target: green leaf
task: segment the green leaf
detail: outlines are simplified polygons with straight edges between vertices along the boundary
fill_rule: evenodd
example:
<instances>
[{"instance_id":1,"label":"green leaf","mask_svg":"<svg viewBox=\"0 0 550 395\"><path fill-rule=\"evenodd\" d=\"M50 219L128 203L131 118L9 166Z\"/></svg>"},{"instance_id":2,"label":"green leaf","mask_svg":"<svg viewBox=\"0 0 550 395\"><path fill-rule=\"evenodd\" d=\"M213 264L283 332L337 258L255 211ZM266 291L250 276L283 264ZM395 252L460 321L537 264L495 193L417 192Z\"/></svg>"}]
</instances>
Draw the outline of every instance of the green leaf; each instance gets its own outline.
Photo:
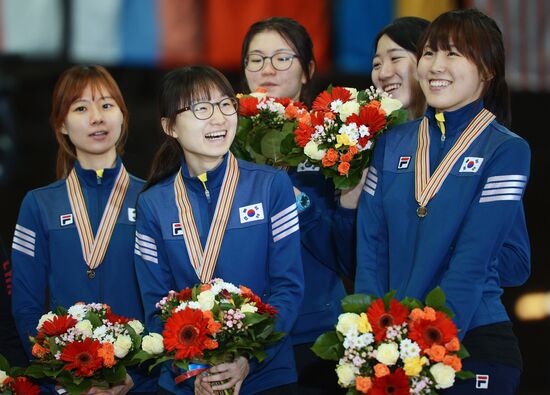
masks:
<instances>
[{"instance_id":1,"label":"green leaf","mask_svg":"<svg viewBox=\"0 0 550 395\"><path fill-rule=\"evenodd\" d=\"M440 287L436 287L431 291L428 294L425 299L425 301L426 305L433 308L437 310L439 310L445 306L445 295L443 291Z\"/></svg>"},{"instance_id":2,"label":"green leaf","mask_svg":"<svg viewBox=\"0 0 550 395\"><path fill-rule=\"evenodd\" d=\"M26 369L25 371L25 375L34 378L42 378L47 377L47 376L44 371L44 366L41 364L36 363L32 362Z\"/></svg>"},{"instance_id":3,"label":"green leaf","mask_svg":"<svg viewBox=\"0 0 550 395\"><path fill-rule=\"evenodd\" d=\"M392 290L384 295L383 299L382 297L386 309L389 309L391 300L394 299L395 296L397 292L396 290Z\"/></svg>"},{"instance_id":4,"label":"green leaf","mask_svg":"<svg viewBox=\"0 0 550 395\"><path fill-rule=\"evenodd\" d=\"M69 311L65 308L61 306L58 306L54 311L55 314L61 316L66 315L68 312Z\"/></svg>"},{"instance_id":5,"label":"green leaf","mask_svg":"<svg viewBox=\"0 0 550 395\"><path fill-rule=\"evenodd\" d=\"M405 306L409 311L411 311L415 308L417 308L422 309L424 306L422 302L417 299L409 297L405 297L401 302L401 304Z\"/></svg>"},{"instance_id":6,"label":"green leaf","mask_svg":"<svg viewBox=\"0 0 550 395\"><path fill-rule=\"evenodd\" d=\"M281 147L281 143L285 137L280 131L276 130L271 130L265 134L261 141L261 153L266 157L273 160L274 162L278 162L282 158Z\"/></svg>"},{"instance_id":7,"label":"green leaf","mask_svg":"<svg viewBox=\"0 0 550 395\"><path fill-rule=\"evenodd\" d=\"M103 324L102 320L99 315L95 312L93 311L89 311L86 316L86 317L91 323L94 328L101 326Z\"/></svg>"},{"instance_id":8,"label":"green leaf","mask_svg":"<svg viewBox=\"0 0 550 395\"><path fill-rule=\"evenodd\" d=\"M358 91L357 96L357 102L359 102L360 103L368 100L368 95L366 90L361 90L363 91Z\"/></svg>"},{"instance_id":9,"label":"green leaf","mask_svg":"<svg viewBox=\"0 0 550 395\"><path fill-rule=\"evenodd\" d=\"M472 372L463 370L456 373L456 377L457 377L460 379L465 380L475 378L475 374Z\"/></svg>"},{"instance_id":10,"label":"green leaf","mask_svg":"<svg viewBox=\"0 0 550 395\"><path fill-rule=\"evenodd\" d=\"M255 325L259 323L268 319L269 318L267 315L263 315L255 313L245 313L245 318L243 319L243 323L248 326Z\"/></svg>"},{"instance_id":11,"label":"green leaf","mask_svg":"<svg viewBox=\"0 0 550 395\"><path fill-rule=\"evenodd\" d=\"M9 372L10 368L9 362L7 360L1 353L0 356L0 370L2 370L6 372Z\"/></svg>"},{"instance_id":12,"label":"green leaf","mask_svg":"<svg viewBox=\"0 0 550 395\"><path fill-rule=\"evenodd\" d=\"M323 359L328 360L338 361L342 357L344 353L344 349L335 331L330 331L332 332L327 332L319 336L311 348L314 353L318 356Z\"/></svg>"},{"instance_id":13,"label":"green leaf","mask_svg":"<svg viewBox=\"0 0 550 395\"><path fill-rule=\"evenodd\" d=\"M62 380L60 380L60 384L68 391L70 395L79 395L85 393L87 394L89 389L93 386L92 385L91 380L85 380L79 383L75 383L70 379L66 378Z\"/></svg>"},{"instance_id":14,"label":"green leaf","mask_svg":"<svg viewBox=\"0 0 550 395\"><path fill-rule=\"evenodd\" d=\"M464 345L461 342L460 347L459 351L458 349L457 355L459 358L464 359L470 356L470 354Z\"/></svg>"},{"instance_id":15,"label":"green leaf","mask_svg":"<svg viewBox=\"0 0 550 395\"><path fill-rule=\"evenodd\" d=\"M108 383L115 384L121 383L125 380L127 372L124 364L116 364L111 368L102 370L103 376Z\"/></svg>"},{"instance_id":16,"label":"green leaf","mask_svg":"<svg viewBox=\"0 0 550 395\"><path fill-rule=\"evenodd\" d=\"M360 314L366 312L371 303L377 298L373 295L359 294L354 294L346 296L342 299L341 303L343 312Z\"/></svg>"}]
</instances>

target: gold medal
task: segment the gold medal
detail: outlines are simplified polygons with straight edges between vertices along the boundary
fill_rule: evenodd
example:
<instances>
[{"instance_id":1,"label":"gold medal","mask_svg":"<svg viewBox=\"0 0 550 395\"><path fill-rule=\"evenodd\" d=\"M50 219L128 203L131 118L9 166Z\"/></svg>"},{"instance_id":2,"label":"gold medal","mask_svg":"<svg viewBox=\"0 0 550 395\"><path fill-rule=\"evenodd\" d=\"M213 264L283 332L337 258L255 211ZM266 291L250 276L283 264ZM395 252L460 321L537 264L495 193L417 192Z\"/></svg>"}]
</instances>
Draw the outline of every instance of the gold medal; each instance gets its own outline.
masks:
<instances>
[{"instance_id":1,"label":"gold medal","mask_svg":"<svg viewBox=\"0 0 550 395\"><path fill-rule=\"evenodd\" d=\"M87 275L89 279L91 279L95 278L95 271L91 269L87 270Z\"/></svg>"},{"instance_id":2,"label":"gold medal","mask_svg":"<svg viewBox=\"0 0 550 395\"><path fill-rule=\"evenodd\" d=\"M416 211L418 217L421 218L425 217L427 214L427 208L424 206L419 206Z\"/></svg>"}]
</instances>

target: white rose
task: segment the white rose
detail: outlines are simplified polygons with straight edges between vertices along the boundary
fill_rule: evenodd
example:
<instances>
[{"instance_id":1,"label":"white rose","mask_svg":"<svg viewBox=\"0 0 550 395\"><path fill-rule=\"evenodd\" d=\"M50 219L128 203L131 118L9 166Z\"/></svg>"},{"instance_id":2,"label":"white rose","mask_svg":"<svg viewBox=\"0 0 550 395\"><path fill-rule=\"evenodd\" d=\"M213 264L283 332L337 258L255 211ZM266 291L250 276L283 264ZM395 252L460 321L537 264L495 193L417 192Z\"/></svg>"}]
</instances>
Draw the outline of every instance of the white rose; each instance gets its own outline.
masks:
<instances>
[{"instance_id":1,"label":"white rose","mask_svg":"<svg viewBox=\"0 0 550 395\"><path fill-rule=\"evenodd\" d=\"M1 387L3 382L4 382L5 379L9 377L6 373L5 371L1 370L0 371L0 387Z\"/></svg>"},{"instance_id":2,"label":"white rose","mask_svg":"<svg viewBox=\"0 0 550 395\"><path fill-rule=\"evenodd\" d=\"M345 335L352 329L357 329L358 324L360 316L354 313L342 313L338 318L338 322L336 328L339 332Z\"/></svg>"},{"instance_id":3,"label":"white rose","mask_svg":"<svg viewBox=\"0 0 550 395\"><path fill-rule=\"evenodd\" d=\"M142 349L146 352L152 355L156 355L161 353L164 351L163 338L161 334L155 333L151 333L143 337L142 342Z\"/></svg>"},{"instance_id":4,"label":"white rose","mask_svg":"<svg viewBox=\"0 0 550 395\"><path fill-rule=\"evenodd\" d=\"M202 312L203 311L207 311L211 310L214 306L215 301L215 297L214 293L210 290L207 290L200 293L197 298L199 304L200 304Z\"/></svg>"},{"instance_id":5,"label":"white rose","mask_svg":"<svg viewBox=\"0 0 550 395\"><path fill-rule=\"evenodd\" d=\"M323 149L319 149L319 146L313 141L309 141L304 148L304 154L305 154L310 158L316 160L320 160L324 157L327 150Z\"/></svg>"},{"instance_id":6,"label":"white rose","mask_svg":"<svg viewBox=\"0 0 550 395\"><path fill-rule=\"evenodd\" d=\"M254 313L257 311L257 307L252 305L253 304L246 303L241 306L240 311L243 313Z\"/></svg>"},{"instance_id":7,"label":"white rose","mask_svg":"<svg viewBox=\"0 0 550 395\"><path fill-rule=\"evenodd\" d=\"M357 97L358 92L356 88L346 87L344 88L349 91L351 95L351 99L354 99L354 101Z\"/></svg>"},{"instance_id":8,"label":"white rose","mask_svg":"<svg viewBox=\"0 0 550 395\"><path fill-rule=\"evenodd\" d=\"M339 365L336 369L337 376L340 384L345 387L349 387L351 385L355 382L355 375L356 369L352 364L344 363L346 364Z\"/></svg>"},{"instance_id":9,"label":"white rose","mask_svg":"<svg viewBox=\"0 0 550 395\"><path fill-rule=\"evenodd\" d=\"M52 319L58 316L51 311L43 315L42 316L39 321L36 329L39 330L40 330L44 322L50 320L54 320Z\"/></svg>"},{"instance_id":10,"label":"white rose","mask_svg":"<svg viewBox=\"0 0 550 395\"><path fill-rule=\"evenodd\" d=\"M402 107L402 104L399 100L388 97L386 98L382 98L381 101L381 106L380 108L388 115Z\"/></svg>"},{"instance_id":11,"label":"white rose","mask_svg":"<svg viewBox=\"0 0 550 395\"><path fill-rule=\"evenodd\" d=\"M138 320L133 320L127 323L130 325L138 335L144 332L144 327L142 323Z\"/></svg>"},{"instance_id":12,"label":"white rose","mask_svg":"<svg viewBox=\"0 0 550 395\"><path fill-rule=\"evenodd\" d=\"M132 346L132 341L130 337L126 335L120 335L122 336L118 336L116 340L113 345L114 345L114 350L116 357L120 358L124 358L128 353L130 349Z\"/></svg>"},{"instance_id":13,"label":"white rose","mask_svg":"<svg viewBox=\"0 0 550 395\"><path fill-rule=\"evenodd\" d=\"M382 363L389 366L394 365L397 361L399 357L399 352L398 347L396 343L382 343L377 349L377 360Z\"/></svg>"},{"instance_id":14,"label":"white rose","mask_svg":"<svg viewBox=\"0 0 550 395\"><path fill-rule=\"evenodd\" d=\"M91 337L93 332L93 328L91 322L88 320L82 320L75 325L75 328L86 338Z\"/></svg>"},{"instance_id":15,"label":"white rose","mask_svg":"<svg viewBox=\"0 0 550 395\"><path fill-rule=\"evenodd\" d=\"M343 103L339 110L339 116L342 122L345 122L348 117L352 114L359 114L359 111L360 105L354 100Z\"/></svg>"},{"instance_id":16,"label":"white rose","mask_svg":"<svg viewBox=\"0 0 550 395\"><path fill-rule=\"evenodd\" d=\"M455 372L453 368L449 366L442 363L437 363L430 368L430 372L436 382L436 388L444 389L449 388L454 385L455 377Z\"/></svg>"}]
</instances>

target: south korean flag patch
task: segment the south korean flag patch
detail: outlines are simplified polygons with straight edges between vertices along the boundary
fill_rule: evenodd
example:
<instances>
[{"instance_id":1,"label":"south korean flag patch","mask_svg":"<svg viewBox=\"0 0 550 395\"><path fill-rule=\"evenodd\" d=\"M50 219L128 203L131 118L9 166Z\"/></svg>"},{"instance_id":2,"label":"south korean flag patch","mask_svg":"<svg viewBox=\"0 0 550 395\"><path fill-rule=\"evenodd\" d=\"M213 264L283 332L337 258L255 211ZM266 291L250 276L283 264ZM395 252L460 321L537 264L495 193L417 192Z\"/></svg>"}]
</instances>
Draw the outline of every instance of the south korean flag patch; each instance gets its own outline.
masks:
<instances>
[{"instance_id":1,"label":"south korean flag patch","mask_svg":"<svg viewBox=\"0 0 550 395\"><path fill-rule=\"evenodd\" d=\"M466 173L468 172L472 173L476 173L479 169L484 159L483 158L475 157L465 157L459 171L461 173Z\"/></svg>"},{"instance_id":2,"label":"south korean flag patch","mask_svg":"<svg viewBox=\"0 0 550 395\"><path fill-rule=\"evenodd\" d=\"M73 216L72 214L62 214L64 215L60 215L60 224L62 227L70 225L74 223Z\"/></svg>"},{"instance_id":3,"label":"south korean flag patch","mask_svg":"<svg viewBox=\"0 0 550 395\"><path fill-rule=\"evenodd\" d=\"M264 218L264 212L262 203L251 204L253 205L244 206L239 208L240 218L240 223L242 224L265 219Z\"/></svg>"}]
</instances>

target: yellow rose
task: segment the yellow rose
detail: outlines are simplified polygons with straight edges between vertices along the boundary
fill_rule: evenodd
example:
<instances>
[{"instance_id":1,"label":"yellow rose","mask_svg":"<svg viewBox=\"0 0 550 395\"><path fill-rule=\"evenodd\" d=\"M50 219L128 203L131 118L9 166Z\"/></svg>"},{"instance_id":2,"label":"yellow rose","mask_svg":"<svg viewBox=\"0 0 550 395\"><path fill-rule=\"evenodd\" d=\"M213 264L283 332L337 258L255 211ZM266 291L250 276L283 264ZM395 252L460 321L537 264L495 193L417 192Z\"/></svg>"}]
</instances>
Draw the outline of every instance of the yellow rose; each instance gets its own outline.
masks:
<instances>
[{"instance_id":1,"label":"yellow rose","mask_svg":"<svg viewBox=\"0 0 550 395\"><path fill-rule=\"evenodd\" d=\"M376 357L378 361L384 364L389 366L394 365L397 361L399 357L399 352L398 347L396 343L382 343L377 349Z\"/></svg>"},{"instance_id":2,"label":"yellow rose","mask_svg":"<svg viewBox=\"0 0 550 395\"><path fill-rule=\"evenodd\" d=\"M402 104L399 100L388 97L386 98L381 99L381 106L380 108L388 115L402 107Z\"/></svg>"},{"instance_id":3,"label":"yellow rose","mask_svg":"<svg viewBox=\"0 0 550 395\"><path fill-rule=\"evenodd\" d=\"M338 134L336 137L337 143L334 147L338 148L343 145L349 146L356 145L356 142L351 140L348 134Z\"/></svg>"},{"instance_id":4,"label":"yellow rose","mask_svg":"<svg viewBox=\"0 0 550 395\"><path fill-rule=\"evenodd\" d=\"M419 358L421 357L413 357L411 358L406 358L404 361L404 370L407 376L415 376L419 375L422 370L423 365L428 361L425 357Z\"/></svg>"},{"instance_id":5,"label":"yellow rose","mask_svg":"<svg viewBox=\"0 0 550 395\"><path fill-rule=\"evenodd\" d=\"M348 387L355 382L356 368L351 364L342 364L337 367L336 370L340 386L341 385L344 387Z\"/></svg>"},{"instance_id":6,"label":"yellow rose","mask_svg":"<svg viewBox=\"0 0 550 395\"><path fill-rule=\"evenodd\" d=\"M352 114L359 114L359 105L360 104L355 101L348 101L341 106L339 110L339 116L342 122L345 122L348 117Z\"/></svg>"},{"instance_id":7,"label":"yellow rose","mask_svg":"<svg viewBox=\"0 0 550 395\"><path fill-rule=\"evenodd\" d=\"M336 330L345 335L352 329L356 329L358 325L359 318L360 318L358 314L352 313L343 313L340 314L336 328Z\"/></svg>"},{"instance_id":8,"label":"yellow rose","mask_svg":"<svg viewBox=\"0 0 550 395\"><path fill-rule=\"evenodd\" d=\"M372 332L372 328L366 313L361 313L357 323L357 328L360 333L363 333Z\"/></svg>"},{"instance_id":9,"label":"yellow rose","mask_svg":"<svg viewBox=\"0 0 550 395\"><path fill-rule=\"evenodd\" d=\"M449 388L454 384L455 378L455 372L453 368L442 363L437 363L430 368L430 372L434 379L436 383L436 388L444 389Z\"/></svg>"}]
</instances>

